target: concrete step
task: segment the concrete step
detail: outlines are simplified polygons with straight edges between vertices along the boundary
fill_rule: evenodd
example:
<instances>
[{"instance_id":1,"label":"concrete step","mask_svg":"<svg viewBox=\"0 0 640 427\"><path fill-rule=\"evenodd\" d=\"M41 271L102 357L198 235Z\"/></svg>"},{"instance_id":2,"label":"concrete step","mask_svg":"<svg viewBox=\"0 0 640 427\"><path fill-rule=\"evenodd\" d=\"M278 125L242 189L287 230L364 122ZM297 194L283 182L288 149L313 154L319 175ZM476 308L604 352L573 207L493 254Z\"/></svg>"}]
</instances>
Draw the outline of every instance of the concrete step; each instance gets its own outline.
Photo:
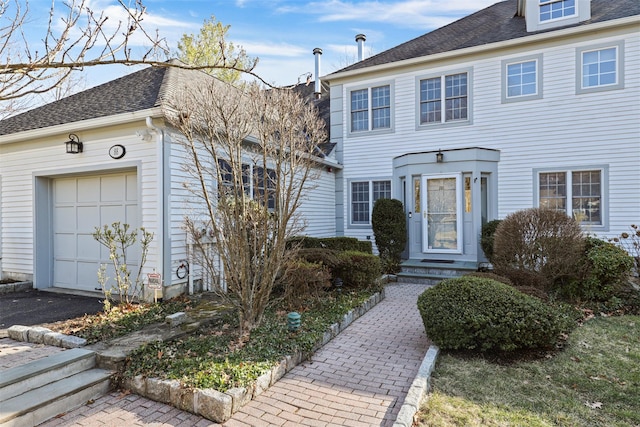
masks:
<instances>
[{"instance_id":1,"label":"concrete step","mask_svg":"<svg viewBox=\"0 0 640 427\"><path fill-rule=\"evenodd\" d=\"M77 348L68 350L10 369L0 375L0 403L31 390L95 367L95 361L96 357L94 351Z\"/></svg>"},{"instance_id":2,"label":"concrete step","mask_svg":"<svg viewBox=\"0 0 640 427\"><path fill-rule=\"evenodd\" d=\"M64 413L81 406L90 400L95 399L105 394L109 391L112 372L100 369L90 369L45 385L14 397L0 403L0 426L7 427L18 427L35 426L59 414Z\"/></svg>"}]
</instances>

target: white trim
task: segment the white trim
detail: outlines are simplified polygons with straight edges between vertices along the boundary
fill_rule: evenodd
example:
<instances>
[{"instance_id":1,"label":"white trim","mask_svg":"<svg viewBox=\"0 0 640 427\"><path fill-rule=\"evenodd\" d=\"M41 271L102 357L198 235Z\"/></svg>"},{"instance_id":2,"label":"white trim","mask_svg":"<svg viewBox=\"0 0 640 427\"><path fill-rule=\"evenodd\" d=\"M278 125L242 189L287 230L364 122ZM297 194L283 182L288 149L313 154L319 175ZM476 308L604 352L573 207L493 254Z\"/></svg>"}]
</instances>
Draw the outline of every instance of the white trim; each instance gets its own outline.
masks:
<instances>
[{"instance_id":1,"label":"white trim","mask_svg":"<svg viewBox=\"0 0 640 427\"><path fill-rule=\"evenodd\" d=\"M163 113L161 107L154 107L154 108L125 113L103 117L90 119L30 130L0 136L1 141L0 144L5 144L19 142L27 140L50 136L58 133L63 134L71 132L69 131L78 132L85 130L93 130L97 128L138 121L140 120L145 121L147 117L163 117Z\"/></svg>"}]
</instances>

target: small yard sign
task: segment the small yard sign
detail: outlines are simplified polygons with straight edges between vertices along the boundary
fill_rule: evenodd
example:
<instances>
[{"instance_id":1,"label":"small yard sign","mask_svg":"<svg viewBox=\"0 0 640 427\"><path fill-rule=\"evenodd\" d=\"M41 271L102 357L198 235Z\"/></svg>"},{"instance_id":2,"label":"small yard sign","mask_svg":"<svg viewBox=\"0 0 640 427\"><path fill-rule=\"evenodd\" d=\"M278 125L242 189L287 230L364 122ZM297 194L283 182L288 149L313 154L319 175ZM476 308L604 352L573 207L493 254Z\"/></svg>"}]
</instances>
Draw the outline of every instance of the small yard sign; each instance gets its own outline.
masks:
<instances>
[{"instance_id":1,"label":"small yard sign","mask_svg":"<svg viewBox=\"0 0 640 427\"><path fill-rule=\"evenodd\" d=\"M149 273L148 276L148 288L154 290L154 302L157 302L157 298L158 292L162 287L162 278L160 273Z\"/></svg>"}]
</instances>

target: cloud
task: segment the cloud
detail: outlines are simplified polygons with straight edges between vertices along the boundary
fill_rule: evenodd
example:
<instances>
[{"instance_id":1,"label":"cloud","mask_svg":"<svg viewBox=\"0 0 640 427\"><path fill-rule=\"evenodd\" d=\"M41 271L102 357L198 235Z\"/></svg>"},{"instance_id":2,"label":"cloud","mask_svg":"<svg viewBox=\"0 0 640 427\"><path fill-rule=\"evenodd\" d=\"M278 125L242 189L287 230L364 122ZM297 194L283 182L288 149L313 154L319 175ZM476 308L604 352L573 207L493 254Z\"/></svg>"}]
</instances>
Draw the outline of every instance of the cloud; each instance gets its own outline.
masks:
<instances>
[{"instance_id":1,"label":"cloud","mask_svg":"<svg viewBox=\"0 0 640 427\"><path fill-rule=\"evenodd\" d=\"M302 5L278 7L278 13L292 13L316 15L319 22L337 22L352 21L366 23L373 23L380 22L399 26L404 28L408 27L424 29L441 27L455 20L461 15L465 15L495 3L495 0L415 0L393 1L363 1L332 0L324 2L313 1Z\"/></svg>"},{"instance_id":2,"label":"cloud","mask_svg":"<svg viewBox=\"0 0 640 427\"><path fill-rule=\"evenodd\" d=\"M251 56L255 57L256 56L260 57L267 56L287 57L291 58L300 57L304 55L311 55L308 51L299 46L285 43L276 44L270 43L265 39L264 42L256 41L234 41L235 45L240 46Z\"/></svg>"}]
</instances>

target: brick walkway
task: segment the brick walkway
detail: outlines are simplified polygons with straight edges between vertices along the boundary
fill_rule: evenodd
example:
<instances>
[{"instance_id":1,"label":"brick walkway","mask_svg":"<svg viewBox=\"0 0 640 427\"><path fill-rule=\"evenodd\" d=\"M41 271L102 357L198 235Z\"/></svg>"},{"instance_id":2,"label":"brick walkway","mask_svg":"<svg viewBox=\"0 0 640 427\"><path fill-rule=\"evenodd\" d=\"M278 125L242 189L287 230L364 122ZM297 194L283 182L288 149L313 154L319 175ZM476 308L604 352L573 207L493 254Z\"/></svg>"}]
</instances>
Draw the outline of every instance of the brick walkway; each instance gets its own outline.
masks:
<instances>
[{"instance_id":1,"label":"brick walkway","mask_svg":"<svg viewBox=\"0 0 640 427\"><path fill-rule=\"evenodd\" d=\"M296 367L273 386L244 407L225 423L225 427L254 426L392 426L428 347L428 343L416 305L417 297L427 286L411 284L395 284L386 287L386 298L316 353L312 359ZM113 392L87 405L44 423L40 427L65 426L214 426L218 425L200 417L135 395Z\"/></svg>"},{"instance_id":2,"label":"brick walkway","mask_svg":"<svg viewBox=\"0 0 640 427\"><path fill-rule=\"evenodd\" d=\"M25 364L65 350L63 348L47 346L41 344L37 344L25 342L18 342L8 338L0 338L0 371Z\"/></svg>"}]
</instances>

